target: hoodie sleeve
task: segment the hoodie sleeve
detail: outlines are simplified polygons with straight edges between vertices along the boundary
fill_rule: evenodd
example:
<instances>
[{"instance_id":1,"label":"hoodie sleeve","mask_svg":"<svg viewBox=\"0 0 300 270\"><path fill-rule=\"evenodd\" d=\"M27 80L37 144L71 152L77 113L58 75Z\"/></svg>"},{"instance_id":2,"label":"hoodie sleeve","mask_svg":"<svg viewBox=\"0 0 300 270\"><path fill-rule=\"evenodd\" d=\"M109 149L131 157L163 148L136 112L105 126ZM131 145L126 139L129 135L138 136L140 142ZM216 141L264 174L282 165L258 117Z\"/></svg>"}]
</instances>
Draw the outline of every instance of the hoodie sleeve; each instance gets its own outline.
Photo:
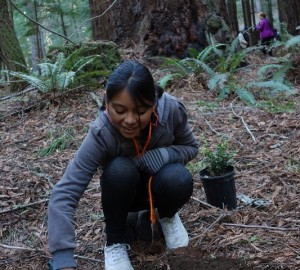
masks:
<instances>
[{"instance_id":1,"label":"hoodie sleeve","mask_svg":"<svg viewBox=\"0 0 300 270\"><path fill-rule=\"evenodd\" d=\"M53 263L54 269L57 269L76 266L73 253L76 246L74 222L74 212L82 195L101 163L106 157L106 143L100 133L103 132L95 125L91 125L88 133L75 155L68 165L66 170L63 176L53 189L48 206L48 235L49 249L53 256Z\"/></svg>"}]
</instances>

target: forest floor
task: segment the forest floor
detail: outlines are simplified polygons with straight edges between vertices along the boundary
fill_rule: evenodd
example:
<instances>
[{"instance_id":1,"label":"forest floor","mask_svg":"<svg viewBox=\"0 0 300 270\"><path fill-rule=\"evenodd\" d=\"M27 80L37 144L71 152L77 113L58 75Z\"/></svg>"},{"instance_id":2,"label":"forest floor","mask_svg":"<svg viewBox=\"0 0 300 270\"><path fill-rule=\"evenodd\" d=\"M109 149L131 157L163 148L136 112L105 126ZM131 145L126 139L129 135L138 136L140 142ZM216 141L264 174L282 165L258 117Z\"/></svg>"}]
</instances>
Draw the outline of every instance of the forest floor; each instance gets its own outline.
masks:
<instances>
[{"instance_id":1,"label":"forest floor","mask_svg":"<svg viewBox=\"0 0 300 270\"><path fill-rule=\"evenodd\" d=\"M184 102L189 112L190 122L199 141L204 136L213 147L223 135L229 138L232 148L238 152L235 158L235 181L238 198L238 207L232 211L216 208L207 204L204 189L199 177L199 168L200 154L188 166L194 177L194 192L192 198L180 211L180 215L190 237L189 247L171 251L164 251L154 254L150 252L149 243L135 242L131 244L130 257L136 270L156 269L167 270L203 269L207 270L264 269L300 269L300 113L299 84L296 88L296 94L286 98L282 97L268 109L285 108L283 111L271 112L264 107L254 107L245 105L233 97L221 102L217 102L215 93L209 92L203 85L202 78L191 76L185 80L179 81L166 90ZM24 110L24 105L36 103L36 95L32 92L26 95L27 101L18 99L1 102L0 110L1 117L0 128L1 132L0 157L1 170L0 195L0 269L12 270L47 269L47 263L50 257L47 245L47 202L53 186L61 177L69 161L87 132L88 125L97 115L98 106L91 94L103 97L103 88L91 90L81 88L66 95L60 100L46 102L30 110ZM77 245L76 252L79 270L103 269L103 249L105 241L103 215L100 202L99 175L95 175L81 200L75 218ZM41 150L45 148L56 138L68 133L66 150L56 152L44 157L40 156ZM250 79L254 72L253 67L242 71L239 75L241 79ZM252 61L260 64L260 57L253 57ZM287 111L291 103L297 106L293 110ZM159 72L152 66L155 76L159 76ZM10 115L19 109L20 113ZM262 98L258 91L257 98Z\"/></svg>"}]
</instances>

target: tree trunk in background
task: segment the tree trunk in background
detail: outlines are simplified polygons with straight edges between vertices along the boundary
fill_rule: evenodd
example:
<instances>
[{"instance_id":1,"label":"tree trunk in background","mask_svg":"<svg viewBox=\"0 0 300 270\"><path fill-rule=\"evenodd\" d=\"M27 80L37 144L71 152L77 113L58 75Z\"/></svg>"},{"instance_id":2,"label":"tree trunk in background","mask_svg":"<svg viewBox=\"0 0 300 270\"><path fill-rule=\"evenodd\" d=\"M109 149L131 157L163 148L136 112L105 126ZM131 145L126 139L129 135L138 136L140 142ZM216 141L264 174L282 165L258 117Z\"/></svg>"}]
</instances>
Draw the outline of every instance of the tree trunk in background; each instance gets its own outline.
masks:
<instances>
[{"instance_id":1,"label":"tree trunk in background","mask_svg":"<svg viewBox=\"0 0 300 270\"><path fill-rule=\"evenodd\" d=\"M164 55L168 56L172 55L182 57L186 56L188 48L192 47L200 50L207 46L206 33L214 35L215 42L227 43L231 38L228 27L222 18L209 10L208 4L208 0L175 0L150 0L146 1L126 0L122 1L118 1L102 16L92 20L93 40L111 40L119 44L137 44L144 47L144 53L147 55ZM96 0L89 0L91 11L91 17L99 16L111 5L113 1L100 3Z\"/></svg>"},{"instance_id":2,"label":"tree trunk in background","mask_svg":"<svg viewBox=\"0 0 300 270\"><path fill-rule=\"evenodd\" d=\"M34 71L38 71L38 65L41 61L46 56L45 49L42 32L39 26L33 22L29 22L30 31L28 32L32 35L29 35L30 46L31 50L31 64ZM33 9L34 13L33 19L37 22L39 22L39 16L38 18L39 10L39 5L37 1L35 0L34 2L28 1L28 2L26 6L26 13L27 11L29 15L31 13Z\"/></svg>"},{"instance_id":3,"label":"tree trunk in background","mask_svg":"<svg viewBox=\"0 0 300 270\"><path fill-rule=\"evenodd\" d=\"M272 8L272 2L271 0L267 0L266 2L265 0L266 8L266 12L265 12L269 21L273 27L274 22Z\"/></svg>"},{"instance_id":4,"label":"tree trunk in background","mask_svg":"<svg viewBox=\"0 0 300 270\"><path fill-rule=\"evenodd\" d=\"M253 25L252 22L251 12L251 8L249 0L242 0L242 2L243 14L245 27L249 28L250 27ZM250 46L252 46L256 44L255 40L254 39L254 35L252 30L250 31L249 32L249 39Z\"/></svg>"},{"instance_id":5,"label":"tree trunk in background","mask_svg":"<svg viewBox=\"0 0 300 270\"><path fill-rule=\"evenodd\" d=\"M4 0L0 0L0 30L1 28L0 35L0 62L4 63L4 64L9 70L20 71L26 71L26 62L22 51L15 32L11 15L8 8L8 1Z\"/></svg>"},{"instance_id":6,"label":"tree trunk in background","mask_svg":"<svg viewBox=\"0 0 300 270\"><path fill-rule=\"evenodd\" d=\"M61 23L63 34L66 37L68 37L67 34L66 26L64 20L64 13L61 6L61 2L62 1L58 0L58 5L59 13L61 21ZM68 41L65 42L68 43Z\"/></svg>"},{"instance_id":7,"label":"tree trunk in background","mask_svg":"<svg viewBox=\"0 0 300 270\"><path fill-rule=\"evenodd\" d=\"M234 0L216 0L215 3L217 12L225 21L227 25L228 25L233 36L236 36L239 30L238 28L237 13L236 1Z\"/></svg>"},{"instance_id":8,"label":"tree trunk in background","mask_svg":"<svg viewBox=\"0 0 300 270\"><path fill-rule=\"evenodd\" d=\"M239 30L238 26L237 11L236 1L234 0L227 0L226 3L227 10L228 16L228 24L230 28L233 33L237 34Z\"/></svg>"},{"instance_id":9,"label":"tree trunk in background","mask_svg":"<svg viewBox=\"0 0 300 270\"><path fill-rule=\"evenodd\" d=\"M300 1L298 0L278 0L277 3L278 3L279 19L280 23L285 22L287 25L287 29L290 34L295 35L300 32L296 30L296 27L300 25Z\"/></svg>"},{"instance_id":10,"label":"tree trunk in background","mask_svg":"<svg viewBox=\"0 0 300 270\"><path fill-rule=\"evenodd\" d=\"M222 17L223 17L226 22L228 22L228 16L229 18L226 6L226 0L216 0L215 2L217 13Z\"/></svg>"}]
</instances>

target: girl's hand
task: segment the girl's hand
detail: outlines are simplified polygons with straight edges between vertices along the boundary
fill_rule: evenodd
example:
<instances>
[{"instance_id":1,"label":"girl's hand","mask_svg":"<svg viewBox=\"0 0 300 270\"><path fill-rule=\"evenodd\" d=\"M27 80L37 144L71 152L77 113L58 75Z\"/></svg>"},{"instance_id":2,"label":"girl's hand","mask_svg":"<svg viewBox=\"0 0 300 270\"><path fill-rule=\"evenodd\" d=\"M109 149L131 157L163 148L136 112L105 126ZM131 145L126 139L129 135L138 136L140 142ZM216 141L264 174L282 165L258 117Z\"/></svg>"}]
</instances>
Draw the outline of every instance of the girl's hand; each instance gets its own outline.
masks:
<instances>
[{"instance_id":1,"label":"girl's hand","mask_svg":"<svg viewBox=\"0 0 300 270\"><path fill-rule=\"evenodd\" d=\"M139 158L135 158L134 161L136 163L137 167L151 175L155 174L157 172L161 169L161 167L171 161L169 159L169 154L166 148L156 148L158 149L147 150L143 156Z\"/></svg>"}]
</instances>

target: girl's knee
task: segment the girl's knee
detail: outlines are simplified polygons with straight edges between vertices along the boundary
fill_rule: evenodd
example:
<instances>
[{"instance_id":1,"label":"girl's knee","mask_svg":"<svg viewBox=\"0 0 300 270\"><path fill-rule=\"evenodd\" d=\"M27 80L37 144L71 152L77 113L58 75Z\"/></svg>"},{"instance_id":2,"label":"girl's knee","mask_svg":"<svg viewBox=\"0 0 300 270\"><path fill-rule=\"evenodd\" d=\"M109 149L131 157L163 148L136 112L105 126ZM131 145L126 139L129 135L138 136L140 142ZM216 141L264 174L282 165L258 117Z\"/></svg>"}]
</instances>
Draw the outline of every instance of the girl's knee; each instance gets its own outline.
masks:
<instances>
[{"instance_id":1,"label":"girl's knee","mask_svg":"<svg viewBox=\"0 0 300 270\"><path fill-rule=\"evenodd\" d=\"M105 167L103 171L102 175L100 179L101 186L105 185L109 185L114 187L117 188L132 188L132 185L134 185L139 177L139 173L138 170L133 162L130 158L122 157L117 157L109 162Z\"/></svg>"},{"instance_id":2,"label":"girl's knee","mask_svg":"<svg viewBox=\"0 0 300 270\"><path fill-rule=\"evenodd\" d=\"M156 175L155 174L154 182L158 188L158 189L163 190L166 192L176 193L177 194L181 194L185 196L188 195L188 196L192 193L193 187L193 180L192 176L188 170L181 164L177 163L172 163L163 167L161 171Z\"/></svg>"}]
</instances>

